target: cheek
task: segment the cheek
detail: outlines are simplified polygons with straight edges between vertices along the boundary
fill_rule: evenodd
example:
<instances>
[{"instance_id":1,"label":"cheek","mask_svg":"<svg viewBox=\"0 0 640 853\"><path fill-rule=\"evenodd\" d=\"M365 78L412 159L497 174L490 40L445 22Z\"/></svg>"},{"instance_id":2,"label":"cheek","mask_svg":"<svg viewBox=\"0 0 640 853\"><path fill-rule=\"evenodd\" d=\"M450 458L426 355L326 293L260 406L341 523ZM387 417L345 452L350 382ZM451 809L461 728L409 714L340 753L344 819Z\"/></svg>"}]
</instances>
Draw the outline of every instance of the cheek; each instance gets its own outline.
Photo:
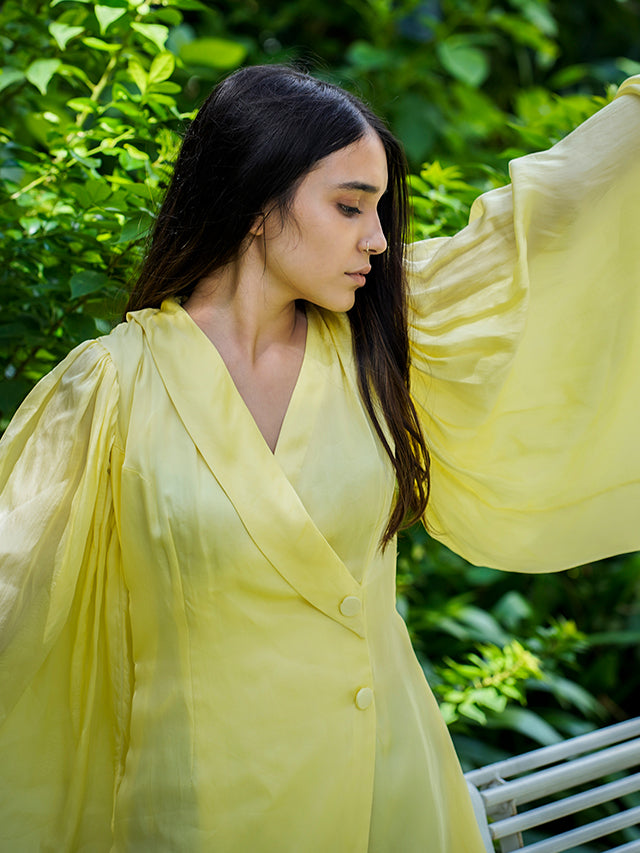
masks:
<instances>
[{"instance_id":1,"label":"cheek","mask_svg":"<svg viewBox=\"0 0 640 853\"><path fill-rule=\"evenodd\" d=\"M343 256L349 240L349 222L338 219L334 212L322 215L317 214L311 222L306 223L307 227L305 231L305 244L310 255L327 258Z\"/></svg>"}]
</instances>

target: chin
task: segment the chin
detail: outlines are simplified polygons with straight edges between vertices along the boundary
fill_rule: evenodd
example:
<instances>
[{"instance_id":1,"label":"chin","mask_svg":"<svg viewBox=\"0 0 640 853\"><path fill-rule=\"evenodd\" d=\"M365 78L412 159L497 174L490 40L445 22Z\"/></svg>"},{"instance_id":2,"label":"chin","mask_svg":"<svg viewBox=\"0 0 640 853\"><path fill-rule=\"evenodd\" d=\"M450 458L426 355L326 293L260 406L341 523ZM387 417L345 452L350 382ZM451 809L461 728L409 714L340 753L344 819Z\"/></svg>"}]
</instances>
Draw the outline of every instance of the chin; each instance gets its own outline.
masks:
<instances>
[{"instance_id":1,"label":"chin","mask_svg":"<svg viewBox=\"0 0 640 853\"><path fill-rule=\"evenodd\" d=\"M337 313L343 313L348 311L354 306L356 297L356 291L349 291L330 299L323 300L322 303L318 303L319 307L325 308L327 310Z\"/></svg>"}]
</instances>

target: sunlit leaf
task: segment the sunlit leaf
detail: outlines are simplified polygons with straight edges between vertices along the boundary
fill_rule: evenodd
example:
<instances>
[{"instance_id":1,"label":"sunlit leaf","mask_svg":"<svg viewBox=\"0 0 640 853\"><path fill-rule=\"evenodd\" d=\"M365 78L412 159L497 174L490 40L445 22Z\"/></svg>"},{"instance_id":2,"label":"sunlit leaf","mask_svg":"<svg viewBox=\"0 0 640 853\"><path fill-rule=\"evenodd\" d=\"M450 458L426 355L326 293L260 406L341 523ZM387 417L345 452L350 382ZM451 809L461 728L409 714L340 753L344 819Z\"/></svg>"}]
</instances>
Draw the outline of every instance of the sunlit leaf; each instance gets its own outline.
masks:
<instances>
[{"instance_id":1,"label":"sunlit leaf","mask_svg":"<svg viewBox=\"0 0 640 853\"><path fill-rule=\"evenodd\" d=\"M130 155L133 159L141 161L149 161L149 155L145 152L128 143L125 143L124 148Z\"/></svg>"},{"instance_id":2,"label":"sunlit leaf","mask_svg":"<svg viewBox=\"0 0 640 853\"><path fill-rule=\"evenodd\" d=\"M38 59L30 64L25 73L26 78L44 95L47 91L50 80L63 63L58 59Z\"/></svg>"},{"instance_id":3,"label":"sunlit leaf","mask_svg":"<svg viewBox=\"0 0 640 853\"><path fill-rule=\"evenodd\" d=\"M176 94L182 91L182 87L178 84L170 81L165 81L163 82L153 84L150 88L153 92L155 97L155 93ZM171 99L168 100L154 97L155 100L159 100L162 102L175 104L175 100Z\"/></svg>"},{"instance_id":4,"label":"sunlit leaf","mask_svg":"<svg viewBox=\"0 0 640 853\"><path fill-rule=\"evenodd\" d=\"M65 50L67 44L70 40L84 32L84 27L68 25L60 22L52 22L49 26L49 30L61 50Z\"/></svg>"},{"instance_id":5,"label":"sunlit leaf","mask_svg":"<svg viewBox=\"0 0 640 853\"><path fill-rule=\"evenodd\" d=\"M88 47L103 51L112 53L117 51L121 48L119 44L108 42L93 36L88 36L82 39L82 42Z\"/></svg>"},{"instance_id":6,"label":"sunlit leaf","mask_svg":"<svg viewBox=\"0 0 640 853\"><path fill-rule=\"evenodd\" d=\"M156 83L164 81L171 77L175 67L175 57L171 52L166 51L154 57L149 72L148 78L151 83Z\"/></svg>"},{"instance_id":7,"label":"sunlit leaf","mask_svg":"<svg viewBox=\"0 0 640 853\"><path fill-rule=\"evenodd\" d=\"M168 28L162 25L133 22L131 28L152 42L159 50L163 51L169 32Z\"/></svg>"},{"instance_id":8,"label":"sunlit leaf","mask_svg":"<svg viewBox=\"0 0 640 853\"><path fill-rule=\"evenodd\" d=\"M487 719L486 714L474 704L465 702L457 706L457 711L462 715L481 724L485 724Z\"/></svg>"},{"instance_id":9,"label":"sunlit leaf","mask_svg":"<svg viewBox=\"0 0 640 853\"><path fill-rule=\"evenodd\" d=\"M199 0L166 0L167 5L175 7L184 10L204 11L208 11L209 7Z\"/></svg>"},{"instance_id":10,"label":"sunlit leaf","mask_svg":"<svg viewBox=\"0 0 640 853\"><path fill-rule=\"evenodd\" d=\"M122 8L96 5L94 11L100 27L100 33L104 35L111 24L117 20L125 14L127 10L126 8Z\"/></svg>"},{"instance_id":11,"label":"sunlit leaf","mask_svg":"<svg viewBox=\"0 0 640 853\"><path fill-rule=\"evenodd\" d=\"M1 91L14 83L23 81L25 78L25 74L17 68L6 67L0 70L0 91Z\"/></svg>"},{"instance_id":12,"label":"sunlit leaf","mask_svg":"<svg viewBox=\"0 0 640 853\"><path fill-rule=\"evenodd\" d=\"M131 62L129 65L128 70L130 76L142 94L146 91L149 79L147 73L139 63L135 62Z\"/></svg>"},{"instance_id":13,"label":"sunlit leaf","mask_svg":"<svg viewBox=\"0 0 640 853\"><path fill-rule=\"evenodd\" d=\"M67 105L70 109L79 112L83 112L87 110L94 112L98 111L100 107L95 101L87 97L78 97L67 100Z\"/></svg>"}]
</instances>

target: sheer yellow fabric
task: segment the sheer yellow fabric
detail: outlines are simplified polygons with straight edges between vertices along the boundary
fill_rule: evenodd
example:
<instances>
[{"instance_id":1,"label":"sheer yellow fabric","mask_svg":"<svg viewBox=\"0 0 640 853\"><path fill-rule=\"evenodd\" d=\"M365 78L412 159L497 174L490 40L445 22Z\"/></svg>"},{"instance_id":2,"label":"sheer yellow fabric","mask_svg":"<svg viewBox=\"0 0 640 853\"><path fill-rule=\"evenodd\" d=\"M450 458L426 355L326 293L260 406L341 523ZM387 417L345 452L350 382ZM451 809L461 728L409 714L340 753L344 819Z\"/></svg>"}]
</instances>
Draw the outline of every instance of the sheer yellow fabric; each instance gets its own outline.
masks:
<instances>
[{"instance_id":1,"label":"sheer yellow fabric","mask_svg":"<svg viewBox=\"0 0 640 853\"><path fill-rule=\"evenodd\" d=\"M480 197L472 208L470 225L453 238L416 244L409 267L414 297L414 391L433 458L433 499L427 516L432 533L472 562L518 571L553 571L640 547L640 253L636 224L640 201L640 98L640 77L634 77L622 87L617 99L552 149L511 163L512 185Z\"/></svg>"},{"instance_id":2,"label":"sheer yellow fabric","mask_svg":"<svg viewBox=\"0 0 640 853\"><path fill-rule=\"evenodd\" d=\"M170 300L159 310L138 311L106 338L80 346L30 394L0 445L0 849L15 851L343 851L481 853L481 845L451 743L394 605L394 549L377 550L393 496L393 474L359 400L346 318L310 309L305 358L274 455L270 453L215 349L181 308ZM454 239L418 245L410 265L413 299L414 389L435 458L431 525L451 545L475 561L524 570L555 568L638 546L638 378L638 257L632 231L639 190L640 100L625 95L550 152L513 164L514 188L491 193L475 205L472 224Z\"/></svg>"}]
</instances>

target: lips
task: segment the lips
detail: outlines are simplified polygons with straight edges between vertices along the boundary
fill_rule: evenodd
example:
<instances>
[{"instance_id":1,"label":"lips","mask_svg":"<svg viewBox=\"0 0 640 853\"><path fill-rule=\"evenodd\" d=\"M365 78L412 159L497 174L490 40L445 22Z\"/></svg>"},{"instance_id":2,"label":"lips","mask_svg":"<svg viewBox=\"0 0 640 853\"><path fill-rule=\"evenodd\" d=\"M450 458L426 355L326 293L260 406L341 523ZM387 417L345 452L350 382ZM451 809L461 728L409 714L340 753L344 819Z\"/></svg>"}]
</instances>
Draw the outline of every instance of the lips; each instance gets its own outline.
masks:
<instances>
[{"instance_id":1,"label":"lips","mask_svg":"<svg viewBox=\"0 0 640 853\"><path fill-rule=\"evenodd\" d=\"M364 274L354 273L347 273L348 277L349 277L359 286L363 286L366 282L366 278Z\"/></svg>"},{"instance_id":2,"label":"lips","mask_svg":"<svg viewBox=\"0 0 640 853\"><path fill-rule=\"evenodd\" d=\"M347 273L348 276L358 284L358 286L363 286L366 282L366 275L371 271L371 267L372 266L368 265L357 271L351 273Z\"/></svg>"}]
</instances>

